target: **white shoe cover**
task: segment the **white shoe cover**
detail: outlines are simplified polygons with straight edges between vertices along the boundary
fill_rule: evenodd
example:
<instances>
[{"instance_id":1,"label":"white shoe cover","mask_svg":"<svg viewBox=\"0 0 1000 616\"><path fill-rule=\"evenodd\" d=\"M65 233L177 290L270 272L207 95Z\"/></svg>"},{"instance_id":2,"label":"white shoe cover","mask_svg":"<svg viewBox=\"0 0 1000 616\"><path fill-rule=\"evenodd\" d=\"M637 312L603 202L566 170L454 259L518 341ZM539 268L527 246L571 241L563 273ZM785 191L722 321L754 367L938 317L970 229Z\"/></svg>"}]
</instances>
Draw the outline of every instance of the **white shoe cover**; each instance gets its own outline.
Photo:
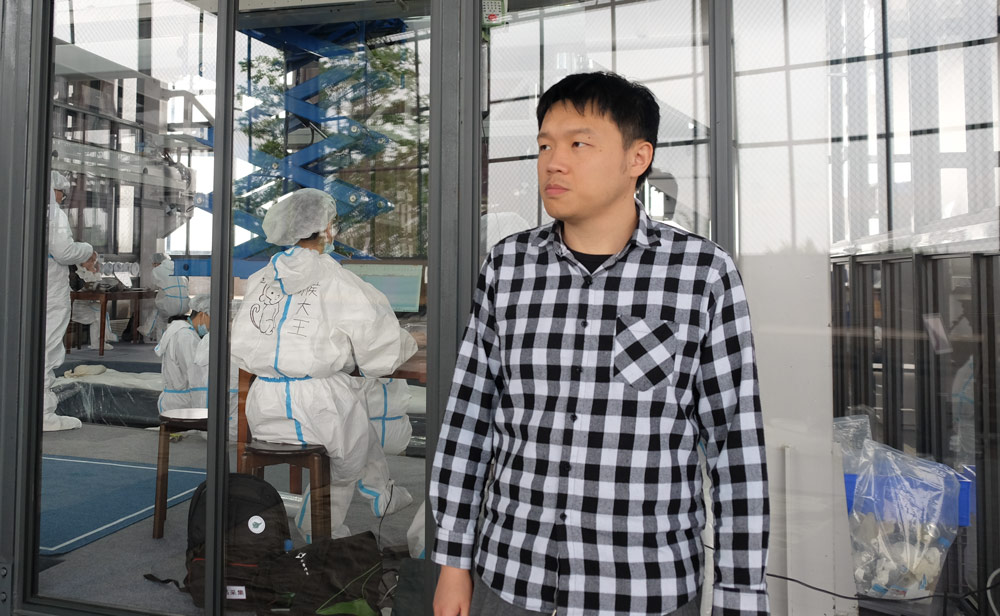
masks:
<instances>
[{"instance_id":1,"label":"white shoe cover","mask_svg":"<svg viewBox=\"0 0 1000 616\"><path fill-rule=\"evenodd\" d=\"M413 502L413 498L407 489L401 486L397 486L391 482L389 488L384 496L387 496L386 504L381 502L381 498L373 500L373 511L376 517L382 517L389 515L406 507ZM378 510L383 508L383 512Z\"/></svg>"},{"instance_id":2,"label":"white shoe cover","mask_svg":"<svg viewBox=\"0 0 1000 616\"><path fill-rule=\"evenodd\" d=\"M43 415L43 432L50 432L77 429L82 426L82 422L77 418L65 416L60 416L53 413Z\"/></svg>"}]
</instances>

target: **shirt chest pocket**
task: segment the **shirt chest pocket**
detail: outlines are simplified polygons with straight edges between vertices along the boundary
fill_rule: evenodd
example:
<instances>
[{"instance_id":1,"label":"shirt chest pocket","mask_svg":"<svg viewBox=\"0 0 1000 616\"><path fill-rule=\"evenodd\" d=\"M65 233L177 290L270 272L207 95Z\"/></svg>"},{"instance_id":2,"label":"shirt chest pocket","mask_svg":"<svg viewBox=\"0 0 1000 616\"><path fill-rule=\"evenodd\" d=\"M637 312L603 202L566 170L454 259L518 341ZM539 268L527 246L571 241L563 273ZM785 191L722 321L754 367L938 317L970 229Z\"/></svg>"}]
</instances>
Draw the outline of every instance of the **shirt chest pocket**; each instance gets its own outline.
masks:
<instances>
[{"instance_id":1,"label":"shirt chest pocket","mask_svg":"<svg viewBox=\"0 0 1000 616\"><path fill-rule=\"evenodd\" d=\"M678 342L670 322L650 320L620 314L617 318L613 350L613 376L623 380L637 390L644 391L663 384L672 384L675 380L674 365Z\"/></svg>"}]
</instances>

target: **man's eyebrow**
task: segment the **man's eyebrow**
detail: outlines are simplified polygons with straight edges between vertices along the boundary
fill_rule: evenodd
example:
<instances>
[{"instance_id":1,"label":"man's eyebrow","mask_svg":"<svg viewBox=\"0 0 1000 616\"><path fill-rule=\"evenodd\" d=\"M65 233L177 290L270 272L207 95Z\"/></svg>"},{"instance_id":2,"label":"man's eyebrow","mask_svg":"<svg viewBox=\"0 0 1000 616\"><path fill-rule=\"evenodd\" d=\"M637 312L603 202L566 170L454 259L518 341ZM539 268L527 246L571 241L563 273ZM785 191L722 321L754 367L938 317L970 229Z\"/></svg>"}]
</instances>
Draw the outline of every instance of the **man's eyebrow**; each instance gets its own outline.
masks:
<instances>
[{"instance_id":1,"label":"man's eyebrow","mask_svg":"<svg viewBox=\"0 0 1000 616\"><path fill-rule=\"evenodd\" d=\"M571 129L563 132L567 135L575 135L584 134L591 135L596 134L594 130L586 127L579 127L581 128ZM547 132L540 131L537 135L536 139L549 138L553 137Z\"/></svg>"}]
</instances>

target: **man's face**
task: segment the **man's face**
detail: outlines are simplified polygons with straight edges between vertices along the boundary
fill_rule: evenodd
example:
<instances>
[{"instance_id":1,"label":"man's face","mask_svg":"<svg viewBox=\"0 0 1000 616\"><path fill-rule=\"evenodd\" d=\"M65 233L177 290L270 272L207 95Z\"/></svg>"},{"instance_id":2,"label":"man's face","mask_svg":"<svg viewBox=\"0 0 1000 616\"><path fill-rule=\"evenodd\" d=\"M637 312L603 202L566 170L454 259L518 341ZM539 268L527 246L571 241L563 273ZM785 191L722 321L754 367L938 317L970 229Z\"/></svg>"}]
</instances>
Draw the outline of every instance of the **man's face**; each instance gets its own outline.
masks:
<instances>
[{"instance_id":1,"label":"man's face","mask_svg":"<svg viewBox=\"0 0 1000 616\"><path fill-rule=\"evenodd\" d=\"M53 191L57 204L63 204L65 197L65 193L61 190L57 189Z\"/></svg>"},{"instance_id":2,"label":"man's face","mask_svg":"<svg viewBox=\"0 0 1000 616\"><path fill-rule=\"evenodd\" d=\"M571 224L584 222L601 216L613 203L632 199L636 179L643 169L635 173L629 161L635 147L625 148L620 130L609 118L595 113L590 108L582 115L571 105L559 103L550 108L544 118L538 134L539 154L537 164L539 190L547 213L554 218Z\"/></svg>"}]
</instances>

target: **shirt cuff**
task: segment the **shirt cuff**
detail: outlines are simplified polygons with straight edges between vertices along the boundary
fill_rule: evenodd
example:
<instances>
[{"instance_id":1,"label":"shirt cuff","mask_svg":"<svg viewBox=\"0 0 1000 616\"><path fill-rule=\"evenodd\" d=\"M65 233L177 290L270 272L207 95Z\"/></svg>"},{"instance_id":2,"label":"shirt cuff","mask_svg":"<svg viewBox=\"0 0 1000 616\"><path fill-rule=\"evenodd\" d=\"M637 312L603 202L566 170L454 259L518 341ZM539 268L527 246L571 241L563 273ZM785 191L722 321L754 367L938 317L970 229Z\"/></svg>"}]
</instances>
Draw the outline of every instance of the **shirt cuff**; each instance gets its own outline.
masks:
<instances>
[{"instance_id":1,"label":"shirt cuff","mask_svg":"<svg viewBox=\"0 0 1000 616\"><path fill-rule=\"evenodd\" d=\"M770 612L768 596L766 589L761 589L726 587L716 585L713 590L713 603L712 616L769 616Z\"/></svg>"},{"instance_id":2,"label":"shirt cuff","mask_svg":"<svg viewBox=\"0 0 1000 616\"><path fill-rule=\"evenodd\" d=\"M475 542L473 533L459 533L448 531L438 527L436 531L435 547L431 554L431 560L438 564L468 570L472 570L472 556Z\"/></svg>"}]
</instances>

